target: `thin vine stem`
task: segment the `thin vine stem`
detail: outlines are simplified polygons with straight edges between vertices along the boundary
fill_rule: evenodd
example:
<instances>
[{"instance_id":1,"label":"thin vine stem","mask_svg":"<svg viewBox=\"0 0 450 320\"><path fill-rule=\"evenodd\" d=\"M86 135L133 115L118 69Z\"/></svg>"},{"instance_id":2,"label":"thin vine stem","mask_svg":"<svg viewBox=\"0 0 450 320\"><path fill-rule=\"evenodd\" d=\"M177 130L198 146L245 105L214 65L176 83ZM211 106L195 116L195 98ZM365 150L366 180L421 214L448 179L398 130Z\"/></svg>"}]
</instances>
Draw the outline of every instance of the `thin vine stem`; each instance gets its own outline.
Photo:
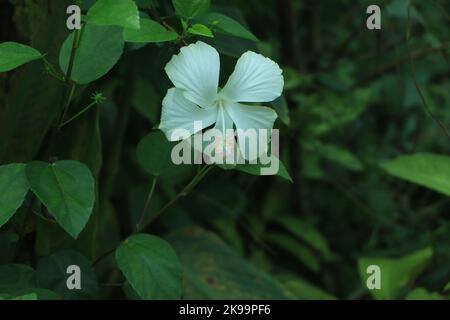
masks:
<instances>
[{"instance_id":1,"label":"thin vine stem","mask_svg":"<svg viewBox=\"0 0 450 320\"><path fill-rule=\"evenodd\" d=\"M407 9L407 22L406 43L407 49L410 62L414 85L420 97L423 106L426 112L440 128L443 133L447 138L450 142L450 134L447 127L442 122L432 111L429 107L426 100L417 78L416 70L415 66L414 59L411 53L410 43L411 33L411 20L410 16L411 2L409 2Z\"/></svg>"},{"instance_id":2,"label":"thin vine stem","mask_svg":"<svg viewBox=\"0 0 450 320\"><path fill-rule=\"evenodd\" d=\"M195 188L198 184L214 167L214 165L210 165L202 168L186 186L173 198L160 209L157 213L153 215L151 219L141 227L137 228L132 234L146 230L156 219L160 217L163 213L180 199L188 194ZM95 259L92 266L96 266L98 263L111 254L117 250L117 246L110 249L105 252ZM154 183L156 184L156 179L154 179Z\"/></svg>"},{"instance_id":3,"label":"thin vine stem","mask_svg":"<svg viewBox=\"0 0 450 320\"><path fill-rule=\"evenodd\" d=\"M154 177L152 182L151 187L149 192L144 206L137 224L136 227L136 232L140 232L138 231L141 230L141 226L145 217L145 214L147 211L151 202L151 200L153 196L157 181L157 177Z\"/></svg>"}]
</instances>

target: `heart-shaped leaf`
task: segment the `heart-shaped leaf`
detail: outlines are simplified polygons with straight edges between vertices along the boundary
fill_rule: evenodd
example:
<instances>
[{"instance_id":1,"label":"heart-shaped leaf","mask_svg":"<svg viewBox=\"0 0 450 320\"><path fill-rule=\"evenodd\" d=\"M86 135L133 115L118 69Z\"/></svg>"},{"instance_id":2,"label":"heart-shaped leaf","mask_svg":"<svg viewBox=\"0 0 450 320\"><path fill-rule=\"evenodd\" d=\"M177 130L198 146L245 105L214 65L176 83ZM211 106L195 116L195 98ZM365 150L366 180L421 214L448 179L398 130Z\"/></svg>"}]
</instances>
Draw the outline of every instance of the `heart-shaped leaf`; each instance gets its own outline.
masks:
<instances>
[{"instance_id":1,"label":"heart-shaped leaf","mask_svg":"<svg viewBox=\"0 0 450 320\"><path fill-rule=\"evenodd\" d=\"M182 292L181 280L182 268L178 258L173 248L164 240L155 236L146 234L138 234L130 237L123 242L116 251L116 260L119 267L128 281L139 296L144 299L180 299Z\"/></svg>"},{"instance_id":2,"label":"heart-shaped leaf","mask_svg":"<svg viewBox=\"0 0 450 320\"><path fill-rule=\"evenodd\" d=\"M54 217L60 226L74 238L77 238L79 234L83 229L88 221L93 209L95 200L95 192L94 179L90 171L87 166L78 161L60 161L50 164L39 161L32 162L27 165L26 172L31 189Z\"/></svg>"},{"instance_id":3,"label":"heart-shaped leaf","mask_svg":"<svg viewBox=\"0 0 450 320\"><path fill-rule=\"evenodd\" d=\"M26 164L11 164L9 165L0 166L0 227L4 225L14 214L22 204L29 189L29 187L25 172Z\"/></svg>"}]
</instances>

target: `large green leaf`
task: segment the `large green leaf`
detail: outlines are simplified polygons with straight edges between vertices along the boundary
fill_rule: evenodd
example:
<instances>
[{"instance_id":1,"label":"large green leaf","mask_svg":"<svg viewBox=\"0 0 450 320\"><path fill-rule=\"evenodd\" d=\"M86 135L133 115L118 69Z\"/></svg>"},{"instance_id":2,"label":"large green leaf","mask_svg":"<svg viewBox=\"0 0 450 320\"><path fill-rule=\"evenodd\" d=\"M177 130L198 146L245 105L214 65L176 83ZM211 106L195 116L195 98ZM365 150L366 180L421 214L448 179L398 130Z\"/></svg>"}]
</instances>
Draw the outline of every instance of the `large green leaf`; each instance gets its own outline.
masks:
<instances>
[{"instance_id":1,"label":"large green leaf","mask_svg":"<svg viewBox=\"0 0 450 320\"><path fill-rule=\"evenodd\" d=\"M403 288L404 289L415 280L418 275L424 270L431 260L433 253L432 248L428 247L414 252L408 255L398 258L376 258L368 257L359 259L358 264L360 274L364 287L369 276L367 273L367 266L373 265L380 267L381 283L381 289L373 289L369 291L375 299L393 299L397 298Z\"/></svg>"},{"instance_id":2,"label":"large green leaf","mask_svg":"<svg viewBox=\"0 0 450 320\"><path fill-rule=\"evenodd\" d=\"M231 18L220 13L210 12L198 18L197 20L202 23L209 26L214 30L218 32L223 34L241 38L252 41L260 41L254 35L238 22Z\"/></svg>"},{"instance_id":3,"label":"large green leaf","mask_svg":"<svg viewBox=\"0 0 450 320\"><path fill-rule=\"evenodd\" d=\"M181 284L182 269L180 263L176 254L172 247L164 240L155 236L146 234L138 234L130 237L123 242L116 251L116 260L119 267L126 278L133 288L139 295L142 299L177 299L181 298L182 291Z\"/></svg>"},{"instance_id":4,"label":"large green leaf","mask_svg":"<svg viewBox=\"0 0 450 320\"><path fill-rule=\"evenodd\" d=\"M32 190L43 204L47 207L49 211L55 218L59 225L74 238L77 238L79 234L83 229L88 221L93 209L95 200L95 184L91 173L87 166L77 161L60 161L49 164L39 161L35 161L28 164L26 170L27 176Z\"/></svg>"},{"instance_id":5,"label":"large green leaf","mask_svg":"<svg viewBox=\"0 0 450 320\"><path fill-rule=\"evenodd\" d=\"M172 0L173 4L177 13L185 18L190 19L194 18L206 12L208 9L210 5L210 0Z\"/></svg>"},{"instance_id":6,"label":"large green leaf","mask_svg":"<svg viewBox=\"0 0 450 320\"><path fill-rule=\"evenodd\" d=\"M143 43L153 43L169 41L175 40L178 38L178 34L174 31L168 30L164 27L158 23L150 19L141 19L141 28L138 30L127 28L124 29L124 40L128 42Z\"/></svg>"},{"instance_id":7,"label":"large green leaf","mask_svg":"<svg viewBox=\"0 0 450 320\"><path fill-rule=\"evenodd\" d=\"M424 154L417 154L401 156L393 160L380 164L388 173L394 176L420 185L442 193L450 197L450 157L436 154Z\"/></svg>"},{"instance_id":8,"label":"large green leaf","mask_svg":"<svg viewBox=\"0 0 450 320\"><path fill-rule=\"evenodd\" d=\"M173 245L179 256L184 268L184 299L285 299L289 297L285 289L274 279L242 258L215 235L211 233L198 228L188 228L170 234L167 239Z\"/></svg>"},{"instance_id":9,"label":"large green leaf","mask_svg":"<svg viewBox=\"0 0 450 320\"><path fill-rule=\"evenodd\" d=\"M34 270L30 267L26 265L18 264L9 264L0 266L0 294L10 294L16 291L28 288L35 287Z\"/></svg>"},{"instance_id":10,"label":"large green leaf","mask_svg":"<svg viewBox=\"0 0 450 320\"><path fill-rule=\"evenodd\" d=\"M86 17L86 21L93 24L103 26L118 26L126 28L136 29L140 29L140 20L138 8L136 4L133 0L98 0L89 10Z\"/></svg>"},{"instance_id":11,"label":"large green leaf","mask_svg":"<svg viewBox=\"0 0 450 320\"><path fill-rule=\"evenodd\" d=\"M49 289L57 293L64 299L79 299L96 298L98 291L97 279L91 264L87 258L75 251L68 251L60 251L49 256L44 257L39 260L36 270L36 283L38 287ZM80 269L81 289L71 290L67 289L67 279L71 274L67 274L67 268L72 265L77 265Z\"/></svg>"},{"instance_id":12,"label":"large green leaf","mask_svg":"<svg viewBox=\"0 0 450 320\"><path fill-rule=\"evenodd\" d=\"M4 225L14 214L22 204L29 189L29 187L25 172L26 164L11 164L9 165L0 166L0 227Z\"/></svg>"},{"instance_id":13,"label":"large green leaf","mask_svg":"<svg viewBox=\"0 0 450 320\"><path fill-rule=\"evenodd\" d=\"M0 72L6 72L16 68L28 62L38 59L43 58L40 52L33 48L19 43L11 42L5 42L0 44Z\"/></svg>"},{"instance_id":14,"label":"large green leaf","mask_svg":"<svg viewBox=\"0 0 450 320\"><path fill-rule=\"evenodd\" d=\"M87 24L81 32L81 39L75 55L71 79L80 84L86 84L95 80L105 75L117 62L122 55L124 44L122 28L118 27L111 27L91 25ZM67 73L70 58L74 39L74 33L71 33L66 39L61 47L59 59L60 66L64 73Z\"/></svg>"},{"instance_id":15,"label":"large green leaf","mask_svg":"<svg viewBox=\"0 0 450 320\"><path fill-rule=\"evenodd\" d=\"M174 143L169 142L161 131L155 131L150 133L139 142L137 149L137 157L140 164L146 171L152 175L157 176L165 173L171 169L174 165L171 159L171 151Z\"/></svg>"}]
</instances>

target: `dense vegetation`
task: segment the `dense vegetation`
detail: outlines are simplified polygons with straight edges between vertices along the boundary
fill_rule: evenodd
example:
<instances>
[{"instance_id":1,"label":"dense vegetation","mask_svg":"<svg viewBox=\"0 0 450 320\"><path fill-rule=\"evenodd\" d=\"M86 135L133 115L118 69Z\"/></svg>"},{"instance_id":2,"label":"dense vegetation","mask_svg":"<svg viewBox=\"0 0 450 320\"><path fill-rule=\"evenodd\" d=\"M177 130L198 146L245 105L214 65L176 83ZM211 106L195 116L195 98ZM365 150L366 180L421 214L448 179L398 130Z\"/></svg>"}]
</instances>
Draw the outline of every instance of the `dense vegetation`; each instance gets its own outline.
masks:
<instances>
[{"instance_id":1,"label":"dense vegetation","mask_svg":"<svg viewBox=\"0 0 450 320\"><path fill-rule=\"evenodd\" d=\"M416 1L402 0L367 1L339 0L172 0L12 0L0 2L0 295L1 299L208 299L227 298L242 299L448 299L450 287L450 89L450 3L445 0ZM229 167L198 165L174 165L167 156L172 145L158 129L163 99L172 84L163 68L184 46L200 40L218 50L221 61L221 87L226 81L241 54L249 50L263 54L279 64L284 75L284 95L266 104L279 114L274 127L280 130L280 157L283 164L276 176L259 176L258 164ZM66 8L75 2L82 6L82 30L68 30ZM366 29L366 8L375 2L381 7L382 30ZM367 290L368 265L381 267L381 289ZM68 267L74 265L81 267L81 290L67 289Z\"/></svg>"}]
</instances>

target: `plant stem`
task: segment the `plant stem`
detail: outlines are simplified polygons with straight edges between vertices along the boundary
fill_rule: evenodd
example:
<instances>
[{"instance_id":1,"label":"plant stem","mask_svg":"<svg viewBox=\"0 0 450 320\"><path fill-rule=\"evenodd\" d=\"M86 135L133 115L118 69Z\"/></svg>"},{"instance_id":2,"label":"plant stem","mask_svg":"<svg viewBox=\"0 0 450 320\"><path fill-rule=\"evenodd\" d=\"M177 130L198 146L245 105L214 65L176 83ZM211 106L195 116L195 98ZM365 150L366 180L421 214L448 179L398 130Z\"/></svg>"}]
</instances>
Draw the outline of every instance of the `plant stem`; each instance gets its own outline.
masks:
<instances>
[{"instance_id":1,"label":"plant stem","mask_svg":"<svg viewBox=\"0 0 450 320\"><path fill-rule=\"evenodd\" d=\"M212 164L211 166L207 166L201 169L196 175L178 194L158 211L147 223L142 226L144 227L136 228L136 232L140 232L146 229L164 212L175 203L182 197L186 196L206 175L210 171L215 167ZM117 250L117 246L105 252L93 261L93 266L97 265L99 262ZM154 189L153 185L155 185L157 179L155 178L152 184L152 189ZM149 198L151 199L150 195L154 192L150 191Z\"/></svg>"},{"instance_id":2,"label":"plant stem","mask_svg":"<svg viewBox=\"0 0 450 320\"><path fill-rule=\"evenodd\" d=\"M138 231L141 230L140 226L142 225L145 214L148 209L149 206L154 192L157 181L157 177L154 177L152 183L151 187L144 206L137 224L136 227L136 232L140 232Z\"/></svg>"},{"instance_id":3,"label":"plant stem","mask_svg":"<svg viewBox=\"0 0 450 320\"><path fill-rule=\"evenodd\" d=\"M65 100L62 99L61 106L64 110L61 117L58 122L51 135L47 150L45 154L46 158L50 157L56 142L56 140L61 128L61 124L62 124L70 106L73 96L75 89L75 83L71 79L74 63L76 51L78 47L81 36L80 30L75 30L74 35L71 52L69 60L68 69L66 74L64 77L64 81L67 87L65 94L64 93Z\"/></svg>"},{"instance_id":4,"label":"plant stem","mask_svg":"<svg viewBox=\"0 0 450 320\"><path fill-rule=\"evenodd\" d=\"M141 230L145 230L146 229L158 218L169 208L181 198L187 195L206 175L206 174L214 168L214 166L207 166L203 168L202 168L191 181L191 182L186 185L177 195L162 207L158 212L154 214L151 218L141 229Z\"/></svg>"},{"instance_id":5,"label":"plant stem","mask_svg":"<svg viewBox=\"0 0 450 320\"><path fill-rule=\"evenodd\" d=\"M64 111L60 121L59 128L61 128L62 124L70 106L71 100L73 96L75 88L75 84L71 79L74 63L77 47L78 49L79 42L81 38L80 34L80 30L75 30L74 35L71 52L67 71L66 75L64 79L66 84L69 88L65 107L64 106Z\"/></svg>"},{"instance_id":6,"label":"plant stem","mask_svg":"<svg viewBox=\"0 0 450 320\"><path fill-rule=\"evenodd\" d=\"M97 104L97 101L94 101L88 105L75 115L71 117L71 118L64 122L60 124L59 128L61 129L61 128L74 120L83 114L95 105Z\"/></svg>"}]
</instances>

